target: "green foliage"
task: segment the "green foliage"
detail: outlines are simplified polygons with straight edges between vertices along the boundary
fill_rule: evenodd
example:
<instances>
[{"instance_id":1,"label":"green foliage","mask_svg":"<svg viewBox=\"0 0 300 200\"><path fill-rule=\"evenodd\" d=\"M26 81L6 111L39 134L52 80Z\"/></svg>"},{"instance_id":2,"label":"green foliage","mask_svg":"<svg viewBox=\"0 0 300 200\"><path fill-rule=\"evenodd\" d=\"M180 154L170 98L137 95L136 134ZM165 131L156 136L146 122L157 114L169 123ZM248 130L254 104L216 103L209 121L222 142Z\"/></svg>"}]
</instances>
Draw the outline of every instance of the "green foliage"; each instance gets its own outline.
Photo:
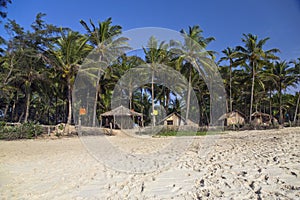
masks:
<instances>
[{"instance_id":1,"label":"green foliage","mask_svg":"<svg viewBox=\"0 0 300 200\"><path fill-rule=\"evenodd\" d=\"M174 136L178 137L183 136L202 136L211 135L224 134L224 132L218 132L220 131L213 132L199 131L195 132L191 131L178 131L163 129L165 130L163 130L156 134L156 136Z\"/></svg>"},{"instance_id":2,"label":"green foliage","mask_svg":"<svg viewBox=\"0 0 300 200\"><path fill-rule=\"evenodd\" d=\"M81 20L81 24L86 31L85 35L68 28L60 28L44 21L45 14L39 12L28 30L14 20L4 20L8 22L4 26L10 36L7 41L0 37L0 109L6 112L5 119L13 122L35 120L45 124L57 124L61 122L71 122L72 114L72 94L74 82L79 68L82 68L83 62L92 49L100 62L109 65L103 72L96 74L88 71L87 75L96 78L96 94L88 94L87 99L97 96L93 101L93 107L88 108L93 111L93 118L94 122L100 114L110 109L113 91L119 80L130 70L144 63L162 63L171 67L186 78L194 91L199 104L200 125L209 124L211 120L210 111L210 95L208 86L203 78L207 74L202 70L202 78L191 65L199 62L191 58L206 56L214 60L216 52L206 49L209 44L214 41L213 37L204 37L203 30L197 25L180 30L184 37L184 41L158 41L155 37L150 38L146 47L142 48L145 57L123 55L124 50L129 49L126 38L121 37L122 29L121 25L113 25L111 18L95 23L90 20L89 23ZM286 96L284 91L292 86L297 87L300 82L300 58L291 62L280 61L275 63L279 49L264 50L269 38L260 39L254 34L244 34L242 39L243 45L222 50L223 56L218 63L223 65L219 67L227 94L227 100L228 110L240 110L248 120L254 110L273 115L283 123L290 120L295 123L300 120L300 98L299 93L291 96ZM155 79L155 65L150 65L153 69L152 82L134 89L134 79L129 80L129 108L144 114L143 120L145 125L149 124L155 103L163 106L167 113L178 112L185 106L189 109L191 100L190 93L180 94L164 85L153 84ZM1 123L0 138L29 138L38 134L32 124L24 124L20 126L6 126ZM112 43L112 47L120 56L114 63L106 63L105 57L106 47L100 44L107 41ZM11 0L0 0L0 4L4 7L11 4ZM188 118L197 118L187 111L183 117ZM203 63L199 63L198 69L202 69ZM180 102L186 98L186 105ZM176 134L169 131L162 134Z\"/></svg>"},{"instance_id":3,"label":"green foliage","mask_svg":"<svg viewBox=\"0 0 300 200\"><path fill-rule=\"evenodd\" d=\"M214 134L220 134L220 132L219 131L215 132L209 131L211 132L207 132L207 130L203 129L197 131L187 130L178 130L179 127L175 126L173 127L164 127L154 136L174 136L178 137L183 136L202 136Z\"/></svg>"},{"instance_id":4,"label":"green foliage","mask_svg":"<svg viewBox=\"0 0 300 200\"><path fill-rule=\"evenodd\" d=\"M43 129L41 125L33 123L34 122L29 122L18 125L17 124L12 126L13 125L8 125L4 122L0 122L0 139L8 140L23 139L30 139L42 134L43 133Z\"/></svg>"}]
</instances>

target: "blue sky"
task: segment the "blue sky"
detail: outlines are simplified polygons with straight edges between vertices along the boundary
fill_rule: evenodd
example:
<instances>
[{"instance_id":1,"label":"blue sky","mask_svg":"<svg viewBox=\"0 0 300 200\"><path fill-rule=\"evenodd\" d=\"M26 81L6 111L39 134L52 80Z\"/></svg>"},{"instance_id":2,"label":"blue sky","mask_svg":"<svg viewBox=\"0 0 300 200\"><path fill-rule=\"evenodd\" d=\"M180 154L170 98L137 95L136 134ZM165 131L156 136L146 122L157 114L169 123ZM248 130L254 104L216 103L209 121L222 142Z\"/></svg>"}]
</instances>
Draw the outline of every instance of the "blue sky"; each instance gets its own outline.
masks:
<instances>
[{"instance_id":1,"label":"blue sky","mask_svg":"<svg viewBox=\"0 0 300 200\"><path fill-rule=\"evenodd\" d=\"M209 45L209 49L219 52L228 46L233 47L237 45L241 45L241 38L243 33L252 33L257 35L261 38L267 37L271 38L266 45L266 49L273 48L279 48L281 51L280 58L290 60L300 57L300 0L294 0L197 0L175 1L165 0L141 1L125 0L102 1L94 0L53 0L49 1L43 0L14 0L7 10L9 19L14 19L27 29L39 11L48 14L45 18L46 22L61 26L65 26L81 32L85 32L79 22L80 19L87 20L91 19L95 22L101 19L101 21L111 16L114 24L118 24L122 26L124 31L135 28L148 27L159 27L171 29L177 31L181 30L182 28L186 29L190 26L198 24L204 31L204 37L212 36L217 39ZM2 22L0 31L5 35Z\"/></svg>"}]
</instances>

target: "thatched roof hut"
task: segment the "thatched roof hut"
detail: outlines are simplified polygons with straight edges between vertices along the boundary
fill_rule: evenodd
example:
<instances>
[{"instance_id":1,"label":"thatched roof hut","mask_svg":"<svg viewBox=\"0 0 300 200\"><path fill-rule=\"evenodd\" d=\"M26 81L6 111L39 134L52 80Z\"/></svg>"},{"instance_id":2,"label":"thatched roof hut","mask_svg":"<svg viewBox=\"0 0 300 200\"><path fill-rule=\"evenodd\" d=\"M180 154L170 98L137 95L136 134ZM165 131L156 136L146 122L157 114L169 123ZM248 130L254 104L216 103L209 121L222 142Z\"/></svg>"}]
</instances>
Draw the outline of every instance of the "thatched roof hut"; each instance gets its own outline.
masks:
<instances>
[{"instance_id":1,"label":"thatched roof hut","mask_svg":"<svg viewBox=\"0 0 300 200\"><path fill-rule=\"evenodd\" d=\"M180 115L179 113L174 112L170 114L158 122L158 124L163 124L165 126L181 126L185 125L194 126L199 126L196 123L188 119L189 120L187 120Z\"/></svg>"},{"instance_id":2,"label":"thatched roof hut","mask_svg":"<svg viewBox=\"0 0 300 200\"><path fill-rule=\"evenodd\" d=\"M180 114L173 112L175 113L172 113L167 116L160 121L159 120L158 124L162 124L166 126L177 126L184 125L185 123L185 119L182 118Z\"/></svg>"},{"instance_id":3,"label":"thatched roof hut","mask_svg":"<svg viewBox=\"0 0 300 200\"><path fill-rule=\"evenodd\" d=\"M225 126L238 125L236 126L244 125L245 123L245 118L244 114L240 113L242 112L236 111L231 111L233 112L229 112L222 115L219 119L220 120L224 120L224 124Z\"/></svg>"},{"instance_id":4,"label":"thatched roof hut","mask_svg":"<svg viewBox=\"0 0 300 200\"><path fill-rule=\"evenodd\" d=\"M251 123L252 125L257 127L258 126L263 126L268 127L266 126L274 125L278 123L278 120L274 117L268 114L256 111L257 112L252 113L251 118Z\"/></svg>"},{"instance_id":5,"label":"thatched roof hut","mask_svg":"<svg viewBox=\"0 0 300 200\"><path fill-rule=\"evenodd\" d=\"M101 125L102 123L102 119L105 118L106 118L106 127L107 125L108 119L110 119L113 124L113 126L115 129L117 125L120 128L133 128L132 117L138 116L141 117L144 115L141 113L136 112L125 107L121 105L121 106L118 107L110 111L104 113L100 115L101 119Z\"/></svg>"}]
</instances>

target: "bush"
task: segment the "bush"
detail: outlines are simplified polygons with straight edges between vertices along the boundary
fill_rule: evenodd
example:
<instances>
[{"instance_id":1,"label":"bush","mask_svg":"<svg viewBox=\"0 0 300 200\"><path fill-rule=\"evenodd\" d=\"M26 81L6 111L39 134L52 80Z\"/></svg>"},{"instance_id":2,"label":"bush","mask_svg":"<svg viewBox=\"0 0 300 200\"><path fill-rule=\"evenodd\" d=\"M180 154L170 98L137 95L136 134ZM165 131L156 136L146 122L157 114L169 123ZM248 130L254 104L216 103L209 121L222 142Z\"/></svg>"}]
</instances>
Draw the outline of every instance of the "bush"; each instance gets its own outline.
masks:
<instances>
[{"instance_id":1,"label":"bush","mask_svg":"<svg viewBox=\"0 0 300 200\"><path fill-rule=\"evenodd\" d=\"M175 126L173 127L165 127L160 130L156 135L157 136L200 136L207 135L207 131L200 130L196 131L190 130L191 129L184 130L186 129L179 130L177 126L176 128Z\"/></svg>"},{"instance_id":2,"label":"bush","mask_svg":"<svg viewBox=\"0 0 300 200\"><path fill-rule=\"evenodd\" d=\"M6 123L0 122L0 139L10 140L21 139L30 139L39 135L43 133L43 127L38 124L32 123L34 122L29 122L18 125L10 126L6 125Z\"/></svg>"}]
</instances>

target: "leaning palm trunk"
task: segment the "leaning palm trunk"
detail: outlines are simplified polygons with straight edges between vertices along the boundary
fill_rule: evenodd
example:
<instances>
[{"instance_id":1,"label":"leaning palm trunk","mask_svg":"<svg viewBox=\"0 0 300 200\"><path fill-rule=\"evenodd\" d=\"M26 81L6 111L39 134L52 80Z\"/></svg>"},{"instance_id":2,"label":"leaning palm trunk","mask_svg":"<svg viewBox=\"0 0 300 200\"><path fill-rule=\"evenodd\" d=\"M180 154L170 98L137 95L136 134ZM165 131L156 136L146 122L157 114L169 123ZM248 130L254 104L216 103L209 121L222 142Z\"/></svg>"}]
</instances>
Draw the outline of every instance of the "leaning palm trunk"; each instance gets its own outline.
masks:
<instances>
[{"instance_id":1,"label":"leaning palm trunk","mask_svg":"<svg viewBox=\"0 0 300 200\"><path fill-rule=\"evenodd\" d=\"M297 114L300 100L300 90L299 92L297 102L295 111L294 120L293 121L295 125L296 123L297 116L298 112Z\"/></svg>"}]
</instances>

